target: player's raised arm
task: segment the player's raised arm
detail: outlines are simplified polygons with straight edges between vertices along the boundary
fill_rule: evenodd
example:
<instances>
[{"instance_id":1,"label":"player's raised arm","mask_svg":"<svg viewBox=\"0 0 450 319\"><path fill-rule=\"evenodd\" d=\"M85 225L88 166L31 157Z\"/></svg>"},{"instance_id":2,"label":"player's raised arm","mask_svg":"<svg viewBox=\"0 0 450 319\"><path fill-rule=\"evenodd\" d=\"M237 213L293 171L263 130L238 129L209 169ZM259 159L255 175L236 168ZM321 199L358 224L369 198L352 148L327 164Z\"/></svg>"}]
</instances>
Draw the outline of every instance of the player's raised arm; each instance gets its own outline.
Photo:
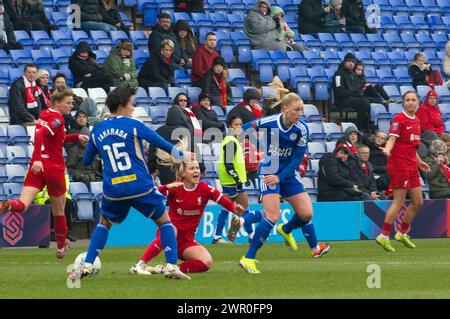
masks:
<instances>
[{"instance_id":1,"label":"player's raised arm","mask_svg":"<svg viewBox=\"0 0 450 319\"><path fill-rule=\"evenodd\" d=\"M220 191L215 188L211 187L211 190L209 194L210 199L214 201L220 205L227 210L239 216L241 216L244 214L244 210L241 205L233 203L233 202L223 195Z\"/></svg>"}]
</instances>

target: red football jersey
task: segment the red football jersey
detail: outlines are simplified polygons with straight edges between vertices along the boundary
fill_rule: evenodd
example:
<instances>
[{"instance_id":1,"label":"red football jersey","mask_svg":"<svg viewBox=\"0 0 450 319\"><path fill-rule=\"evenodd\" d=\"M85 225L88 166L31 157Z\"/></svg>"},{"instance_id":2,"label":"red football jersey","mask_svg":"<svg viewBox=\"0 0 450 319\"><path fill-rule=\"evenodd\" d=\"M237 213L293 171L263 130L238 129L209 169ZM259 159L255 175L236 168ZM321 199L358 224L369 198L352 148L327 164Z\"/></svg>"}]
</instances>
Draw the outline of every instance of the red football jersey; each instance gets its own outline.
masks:
<instances>
[{"instance_id":1,"label":"red football jersey","mask_svg":"<svg viewBox=\"0 0 450 319\"><path fill-rule=\"evenodd\" d=\"M58 112L50 108L44 110L37 121L35 133L35 146L31 160L30 166L32 166L34 161L42 161L44 169L65 169L65 164L62 151L63 145L66 142L73 142L78 140L78 134L66 135L65 124L63 116Z\"/></svg>"},{"instance_id":2,"label":"red football jersey","mask_svg":"<svg viewBox=\"0 0 450 319\"><path fill-rule=\"evenodd\" d=\"M417 116L411 117L402 111L392 119L389 135L398 137L391 152L391 155L388 159L388 165L392 168L404 170L417 170L418 166L416 155L417 150L420 145L420 122Z\"/></svg>"},{"instance_id":3,"label":"red football jersey","mask_svg":"<svg viewBox=\"0 0 450 319\"><path fill-rule=\"evenodd\" d=\"M222 193L215 188L202 181L200 181L193 190L187 190L184 186L169 190L168 191L165 185L159 187L159 191L168 198L169 214L171 220L173 224L177 229L190 231L194 236L209 199L218 203L228 210L232 212L234 211L234 203L225 197L224 197Z\"/></svg>"}]
</instances>

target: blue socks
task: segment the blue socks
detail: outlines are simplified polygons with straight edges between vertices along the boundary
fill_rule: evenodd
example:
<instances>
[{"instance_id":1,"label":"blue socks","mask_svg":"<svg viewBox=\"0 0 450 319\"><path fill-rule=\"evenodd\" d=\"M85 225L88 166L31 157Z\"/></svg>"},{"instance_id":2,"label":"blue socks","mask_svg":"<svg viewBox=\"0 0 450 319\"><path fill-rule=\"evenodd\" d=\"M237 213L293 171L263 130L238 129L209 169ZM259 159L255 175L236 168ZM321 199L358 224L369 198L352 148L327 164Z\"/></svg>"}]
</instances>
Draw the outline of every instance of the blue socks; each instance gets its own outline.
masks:
<instances>
[{"instance_id":1,"label":"blue socks","mask_svg":"<svg viewBox=\"0 0 450 319\"><path fill-rule=\"evenodd\" d=\"M317 244L317 239L314 226L311 221L307 222L303 221L297 214L294 214L292 218L290 219L288 223L284 224L282 227L283 231L288 234L292 232L294 230L300 227L302 228L302 231L307 241L310 248L312 249L316 248Z\"/></svg>"},{"instance_id":2,"label":"blue socks","mask_svg":"<svg viewBox=\"0 0 450 319\"><path fill-rule=\"evenodd\" d=\"M244 222L243 226L245 230L249 235L249 236L253 233L253 229L252 225L256 223L259 223L263 218L263 214L260 210L252 212L246 210L244 215L243 216Z\"/></svg>"},{"instance_id":3,"label":"blue socks","mask_svg":"<svg viewBox=\"0 0 450 319\"><path fill-rule=\"evenodd\" d=\"M223 230L225 226L226 221L228 217L229 212L226 210L221 210L221 211L218 217L217 227L216 229L215 236L220 237L222 236Z\"/></svg>"},{"instance_id":4,"label":"blue socks","mask_svg":"<svg viewBox=\"0 0 450 319\"><path fill-rule=\"evenodd\" d=\"M165 223L160 226L160 236L162 245L164 250L167 263L173 264L177 264L178 256L178 248L174 228L170 221Z\"/></svg>"},{"instance_id":5,"label":"blue socks","mask_svg":"<svg viewBox=\"0 0 450 319\"><path fill-rule=\"evenodd\" d=\"M245 256L245 258L249 258L254 259L256 256L257 251L261 248L263 244L267 239L275 224L274 224L266 218L264 218L259 224L256 228L254 236L252 240L251 241L249 249Z\"/></svg>"},{"instance_id":6,"label":"blue socks","mask_svg":"<svg viewBox=\"0 0 450 319\"><path fill-rule=\"evenodd\" d=\"M94 230L93 234L92 235L87 254L85 261L87 263L93 264L96 258L100 253L103 249L107 241L109 232L109 229L105 226L101 224L98 224Z\"/></svg>"}]
</instances>

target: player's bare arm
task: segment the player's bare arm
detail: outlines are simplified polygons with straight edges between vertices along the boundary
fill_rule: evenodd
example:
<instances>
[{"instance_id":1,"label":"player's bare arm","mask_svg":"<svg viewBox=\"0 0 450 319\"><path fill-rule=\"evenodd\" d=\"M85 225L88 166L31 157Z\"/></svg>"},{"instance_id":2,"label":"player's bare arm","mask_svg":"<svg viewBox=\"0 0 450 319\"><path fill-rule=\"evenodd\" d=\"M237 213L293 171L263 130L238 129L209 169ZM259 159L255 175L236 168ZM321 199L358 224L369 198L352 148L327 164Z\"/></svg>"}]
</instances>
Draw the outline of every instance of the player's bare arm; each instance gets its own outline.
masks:
<instances>
[{"instance_id":1,"label":"player's bare arm","mask_svg":"<svg viewBox=\"0 0 450 319\"><path fill-rule=\"evenodd\" d=\"M384 148L380 148L385 156L389 157L397 139L397 137L395 136L391 135L386 143L386 146Z\"/></svg>"}]
</instances>

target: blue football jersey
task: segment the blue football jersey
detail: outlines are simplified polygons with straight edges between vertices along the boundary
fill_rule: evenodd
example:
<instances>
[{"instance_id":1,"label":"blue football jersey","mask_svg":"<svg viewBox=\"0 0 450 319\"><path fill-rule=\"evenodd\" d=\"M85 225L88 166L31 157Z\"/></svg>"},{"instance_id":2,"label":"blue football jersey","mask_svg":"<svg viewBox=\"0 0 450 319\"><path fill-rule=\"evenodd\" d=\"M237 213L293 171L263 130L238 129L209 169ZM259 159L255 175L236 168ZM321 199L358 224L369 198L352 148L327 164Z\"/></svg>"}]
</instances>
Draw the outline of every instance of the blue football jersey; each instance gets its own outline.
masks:
<instances>
[{"instance_id":1,"label":"blue football jersey","mask_svg":"<svg viewBox=\"0 0 450 319\"><path fill-rule=\"evenodd\" d=\"M307 144L309 137L308 127L302 119L288 128L284 124L282 120L282 114L277 114L270 116L261 118L243 125L243 129L253 128L259 131L265 131L266 133L263 138L266 144L265 151L265 159L260 163L259 170L259 175L277 175L281 182L289 176L293 176L298 169L301 162L307 149Z\"/></svg>"},{"instance_id":2,"label":"blue football jersey","mask_svg":"<svg viewBox=\"0 0 450 319\"><path fill-rule=\"evenodd\" d=\"M116 117L111 117L102 121L96 125L91 133L87 148L83 157L83 163L88 166L98 153L103 163L103 191L106 198L115 200L135 198L146 195L155 189L153 182L146 165L142 140L146 140L150 143L176 157L183 158L183 153L177 150L171 151L175 147L155 132L147 127L143 122L127 117L120 116Z\"/></svg>"}]
</instances>

